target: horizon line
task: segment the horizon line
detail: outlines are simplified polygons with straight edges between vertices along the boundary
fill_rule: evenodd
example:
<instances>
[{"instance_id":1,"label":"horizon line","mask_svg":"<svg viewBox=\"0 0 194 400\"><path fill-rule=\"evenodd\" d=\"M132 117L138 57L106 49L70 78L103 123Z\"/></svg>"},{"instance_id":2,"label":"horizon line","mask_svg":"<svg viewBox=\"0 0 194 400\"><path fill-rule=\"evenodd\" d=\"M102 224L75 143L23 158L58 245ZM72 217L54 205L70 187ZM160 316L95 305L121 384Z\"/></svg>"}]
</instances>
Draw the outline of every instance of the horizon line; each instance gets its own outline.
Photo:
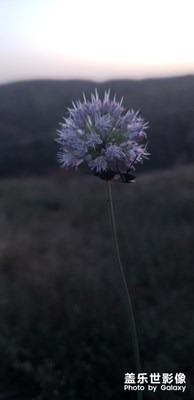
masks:
<instances>
[{"instance_id":1,"label":"horizon line","mask_svg":"<svg viewBox=\"0 0 194 400\"><path fill-rule=\"evenodd\" d=\"M28 82L38 82L42 81L47 82L51 81L58 82L62 82L69 81L94 83L99 85L107 82L122 81L133 81L137 82L153 80L159 80L185 78L194 77L194 73L187 73L183 74L163 75L137 78L133 77L132 78L126 77L116 78L118 77L107 79L88 79L79 77L75 78L76 77L68 78L41 78L43 77L37 78L27 78L15 80L11 80L0 82L0 86L23 83Z\"/></svg>"}]
</instances>

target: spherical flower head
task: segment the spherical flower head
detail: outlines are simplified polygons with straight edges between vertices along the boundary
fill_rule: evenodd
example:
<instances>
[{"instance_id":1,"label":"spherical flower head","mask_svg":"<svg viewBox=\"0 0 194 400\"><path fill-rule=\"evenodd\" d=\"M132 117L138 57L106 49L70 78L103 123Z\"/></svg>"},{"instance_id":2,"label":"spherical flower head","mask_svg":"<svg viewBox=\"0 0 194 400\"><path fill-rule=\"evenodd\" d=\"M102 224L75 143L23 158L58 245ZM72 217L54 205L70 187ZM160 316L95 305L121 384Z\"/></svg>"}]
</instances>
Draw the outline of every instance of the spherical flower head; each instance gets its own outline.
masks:
<instances>
[{"instance_id":1,"label":"spherical flower head","mask_svg":"<svg viewBox=\"0 0 194 400\"><path fill-rule=\"evenodd\" d=\"M58 132L58 141L61 147L59 154L59 162L66 167L77 167L84 162L95 175L103 175L107 171L114 171L118 173L124 173L132 169L137 162L142 162L148 155L146 148L147 144L141 144L142 140L146 138L145 130L147 127L140 115L132 110L126 112L122 105L122 100L118 103L115 96L111 101L110 96L110 91L105 92L103 100L100 100L97 90L91 96L91 101L87 101L83 94L83 102L79 101L73 104L73 108L68 109L69 116L61 124L61 128Z\"/></svg>"}]
</instances>

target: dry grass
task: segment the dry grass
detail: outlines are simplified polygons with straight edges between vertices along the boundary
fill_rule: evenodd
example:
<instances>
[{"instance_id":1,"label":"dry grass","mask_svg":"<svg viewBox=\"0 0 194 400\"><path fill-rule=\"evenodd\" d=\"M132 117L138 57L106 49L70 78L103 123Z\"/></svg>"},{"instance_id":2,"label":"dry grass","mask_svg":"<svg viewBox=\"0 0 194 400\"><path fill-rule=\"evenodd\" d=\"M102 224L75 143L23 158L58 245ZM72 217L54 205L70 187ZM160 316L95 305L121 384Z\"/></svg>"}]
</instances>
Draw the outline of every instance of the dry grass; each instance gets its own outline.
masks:
<instances>
[{"instance_id":1,"label":"dry grass","mask_svg":"<svg viewBox=\"0 0 194 400\"><path fill-rule=\"evenodd\" d=\"M106 399L122 399L123 373L134 369L133 354L127 324L127 316L120 278L113 259L106 205L106 185L96 178L79 175L63 182L61 178L5 180L0 183L0 301L1 323L0 339L2 394L14 390L30 399L52 400L57 399L77 400ZM193 336L194 320L193 316L194 254L193 238L194 218L194 168L190 166L173 170L141 176L134 185L114 184L113 191L119 238L128 284L131 290L139 335L143 368L143 372L186 372L189 388L183 398L191 400L193 387ZM170 399L182 399L181 395L175 393ZM164 395L158 392L157 399L163 399Z\"/></svg>"}]
</instances>

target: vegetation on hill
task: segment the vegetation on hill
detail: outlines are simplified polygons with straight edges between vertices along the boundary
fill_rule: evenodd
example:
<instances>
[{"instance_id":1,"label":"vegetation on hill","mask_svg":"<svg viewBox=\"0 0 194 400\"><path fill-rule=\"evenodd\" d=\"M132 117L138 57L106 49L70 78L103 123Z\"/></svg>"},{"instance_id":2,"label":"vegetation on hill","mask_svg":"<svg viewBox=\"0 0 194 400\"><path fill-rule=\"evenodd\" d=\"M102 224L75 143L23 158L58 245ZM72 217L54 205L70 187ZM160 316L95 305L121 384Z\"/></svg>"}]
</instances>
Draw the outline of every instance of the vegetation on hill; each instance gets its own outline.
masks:
<instances>
[{"instance_id":1,"label":"vegetation on hill","mask_svg":"<svg viewBox=\"0 0 194 400\"><path fill-rule=\"evenodd\" d=\"M0 176L10 176L20 174L51 172L56 169L56 156L57 146L55 142L56 132L68 106L72 106L72 101L82 97L84 91L87 97L96 87L102 96L104 91L110 87L112 94L117 93L118 99L124 96L124 105L128 108L140 109L145 120L150 122L148 133L149 149L152 155L151 160L142 167L146 169L161 168L194 161L194 75L175 78L151 79L139 81L121 80L98 83L86 81L42 81L20 82L0 86Z\"/></svg>"}]
</instances>

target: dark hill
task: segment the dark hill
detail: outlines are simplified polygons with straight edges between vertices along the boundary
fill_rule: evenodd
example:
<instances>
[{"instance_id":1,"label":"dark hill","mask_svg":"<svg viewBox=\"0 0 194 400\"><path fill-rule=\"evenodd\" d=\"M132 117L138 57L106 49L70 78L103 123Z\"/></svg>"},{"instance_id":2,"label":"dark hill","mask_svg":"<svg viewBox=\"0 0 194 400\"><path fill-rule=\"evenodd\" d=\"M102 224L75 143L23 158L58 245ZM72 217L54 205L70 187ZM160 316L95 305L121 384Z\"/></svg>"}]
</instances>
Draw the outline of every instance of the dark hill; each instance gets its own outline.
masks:
<instances>
[{"instance_id":1,"label":"dark hill","mask_svg":"<svg viewBox=\"0 0 194 400\"><path fill-rule=\"evenodd\" d=\"M140 81L124 80L117 80L100 83L85 81L30 81L8 84L0 86L0 176L7 176L17 174L38 173L49 172L55 169L57 165L56 160L57 145L54 141L58 125L66 111L66 107L71 106L72 101L82 97L83 92L88 96L96 87L102 96L105 89L111 88L112 94L116 93L119 100L124 95L124 105L128 108L140 109L144 119L149 121L150 127L148 131L149 150L151 154L150 161L144 164L144 168L161 168L171 166L178 163L194 162L194 76L157 79L149 79Z\"/></svg>"}]
</instances>

